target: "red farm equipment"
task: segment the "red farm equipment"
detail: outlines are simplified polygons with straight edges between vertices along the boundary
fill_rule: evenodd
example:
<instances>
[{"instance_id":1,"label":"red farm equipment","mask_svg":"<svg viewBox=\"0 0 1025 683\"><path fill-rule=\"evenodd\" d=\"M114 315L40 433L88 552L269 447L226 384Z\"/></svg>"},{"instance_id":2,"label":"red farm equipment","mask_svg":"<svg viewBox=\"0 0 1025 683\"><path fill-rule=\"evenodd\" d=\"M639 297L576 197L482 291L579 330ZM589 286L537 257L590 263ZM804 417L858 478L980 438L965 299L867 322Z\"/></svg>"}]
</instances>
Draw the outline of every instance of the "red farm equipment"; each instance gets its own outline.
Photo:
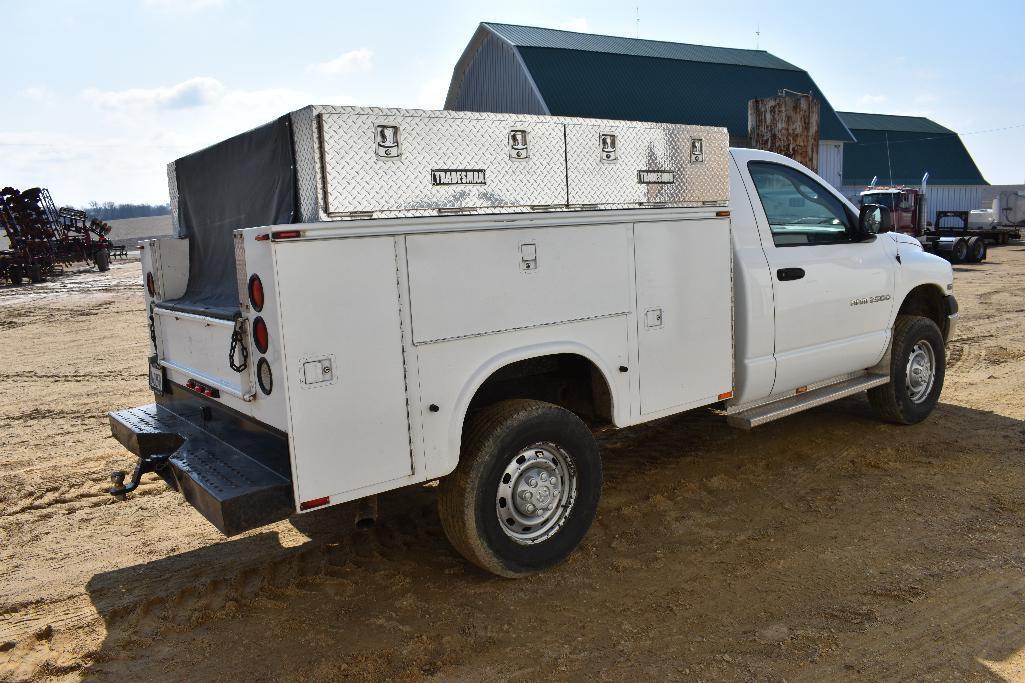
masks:
<instances>
[{"instance_id":1,"label":"red farm equipment","mask_svg":"<svg viewBox=\"0 0 1025 683\"><path fill-rule=\"evenodd\" d=\"M0 281L6 280L15 285L20 284L27 278L33 282L40 282L46 277L57 273L61 266L83 261L94 263L99 271L108 271L113 246L107 237L111 227L102 221L88 218L84 212L68 207L57 209L48 190L44 188L32 188L22 192L7 186L0 191L0 221L9 242L8 248L0 252Z\"/></svg>"}]
</instances>

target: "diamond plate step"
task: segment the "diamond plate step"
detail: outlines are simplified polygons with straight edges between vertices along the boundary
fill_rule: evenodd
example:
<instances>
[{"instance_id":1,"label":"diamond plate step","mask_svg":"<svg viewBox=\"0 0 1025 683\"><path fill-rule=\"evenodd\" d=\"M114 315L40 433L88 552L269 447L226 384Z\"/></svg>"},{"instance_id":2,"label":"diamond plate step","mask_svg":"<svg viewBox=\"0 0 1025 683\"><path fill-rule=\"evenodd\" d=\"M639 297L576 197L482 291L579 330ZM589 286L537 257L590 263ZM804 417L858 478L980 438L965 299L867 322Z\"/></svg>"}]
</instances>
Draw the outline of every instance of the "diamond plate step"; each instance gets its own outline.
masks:
<instances>
[{"instance_id":1,"label":"diamond plate step","mask_svg":"<svg viewBox=\"0 0 1025 683\"><path fill-rule=\"evenodd\" d=\"M225 535L232 535L287 518L295 511L291 480L261 463L253 454L245 452L203 429L193 422L160 405L152 404L109 414L112 433L124 446L140 457L163 453L171 453L162 477L183 494L186 499Z\"/></svg>"},{"instance_id":2,"label":"diamond plate step","mask_svg":"<svg viewBox=\"0 0 1025 683\"><path fill-rule=\"evenodd\" d=\"M843 398L889 383L889 376L866 375L816 389L727 416L727 423L731 426L743 429L749 429Z\"/></svg>"}]
</instances>

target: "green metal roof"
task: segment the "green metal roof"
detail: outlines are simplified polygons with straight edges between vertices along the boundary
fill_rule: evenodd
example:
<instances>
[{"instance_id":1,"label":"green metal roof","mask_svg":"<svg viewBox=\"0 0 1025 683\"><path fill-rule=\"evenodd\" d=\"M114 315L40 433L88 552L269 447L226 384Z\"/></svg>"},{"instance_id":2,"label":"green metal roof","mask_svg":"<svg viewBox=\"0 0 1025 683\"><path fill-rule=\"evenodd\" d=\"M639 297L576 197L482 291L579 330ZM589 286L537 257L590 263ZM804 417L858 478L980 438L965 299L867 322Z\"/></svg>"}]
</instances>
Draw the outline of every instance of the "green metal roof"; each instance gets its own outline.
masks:
<instances>
[{"instance_id":1,"label":"green metal roof","mask_svg":"<svg viewBox=\"0 0 1025 683\"><path fill-rule=\"evenodd\" d=\"M705 59L697 60L641 54L648 47L636 45L632 54L622 48L615 52L561 47L517 46L518 51L551 115L588 117L723 126L735 137L747 138L748 100L778 95L783 89L814 94L821 102L820 138L829 140L850 141L854 139L807 73L791 65L781 68L725 61L728 52L749 52L777 59L767 53L658 43L659 45L703 51ZM567 34L566 45L575 45L588 35L532 28L536 34ZM656 43L652 41L594 36L596 45L611 41L624 41L628 43ZM717 54L725 55L718 62L711 58Z\"/></svg>"},{"instance_id":2,"label":"green metal roof","mask_svg":"<svg viewBox=\"0 0 1025 683\"><path fill-rule=\"evenodd\" d=\"M955 132L925 117L892 115L838 111L837 114L850 129L923 133L955 134Z\"/></svg>"},{"instance_id":3,"label":"green metal roof","mask_svg":"<svg viewBox=\"0 0 1025 683\"><path fill-rule=\"evenodd\" d=\"M867 185L876 175L881 183L900 184L918 184L927 171L931 185L988 185L957 133L926 118L843 112L838 112L854 134L858 141L844 145L843 162L843 185Z\"/></svg>"},{"instance_id":4,"label":"green metal roof","mask_svg":"<svg viewBox=\"0 0 1025 683\"><path fill-rule=\"evenodd\" d=\"M484 25L513 45L525 48L552 48L656 58L801 71L799 68L765 51L716 47L583 33L545 28L484 22Z\"/></svg>"}]
</instances>

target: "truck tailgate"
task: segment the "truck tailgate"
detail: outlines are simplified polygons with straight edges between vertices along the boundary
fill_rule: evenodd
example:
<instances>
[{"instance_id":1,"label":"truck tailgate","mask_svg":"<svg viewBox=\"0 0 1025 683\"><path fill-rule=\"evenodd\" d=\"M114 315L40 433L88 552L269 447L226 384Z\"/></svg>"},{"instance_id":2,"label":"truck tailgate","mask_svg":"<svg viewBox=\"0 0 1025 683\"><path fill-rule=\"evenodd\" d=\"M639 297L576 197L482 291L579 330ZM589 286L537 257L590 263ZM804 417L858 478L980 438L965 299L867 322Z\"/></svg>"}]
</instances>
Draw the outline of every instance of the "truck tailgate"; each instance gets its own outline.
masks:
<instances>
[{"instance_id":1,"label":"truck tailgate","mask_svg":"<svg viewBox=\"0 0 1025 683\"><path fill-rule=\"evenodd\" d=\"M231 370L228 357L235 321L181 312L154 307L154 330L157 337L158 361L167 371L172 380L182 385L190 379L242 399L249 388L243 384L249 375ZM243 343L248 343L247 339L243 337Z\"/></svg>"}]
</instances>

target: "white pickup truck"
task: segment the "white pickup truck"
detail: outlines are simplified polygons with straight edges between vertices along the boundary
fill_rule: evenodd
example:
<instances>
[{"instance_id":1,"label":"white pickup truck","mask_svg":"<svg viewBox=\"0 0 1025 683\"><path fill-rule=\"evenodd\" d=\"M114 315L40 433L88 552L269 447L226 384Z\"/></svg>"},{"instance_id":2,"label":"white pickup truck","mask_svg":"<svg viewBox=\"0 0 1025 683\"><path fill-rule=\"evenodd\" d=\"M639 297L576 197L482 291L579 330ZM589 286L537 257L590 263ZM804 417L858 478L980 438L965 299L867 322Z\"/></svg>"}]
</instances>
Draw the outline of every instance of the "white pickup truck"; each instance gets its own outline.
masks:
<instances>
[{"instance_id":1,"label":"white pickup truck","mask_svg":"<svg viewBox=\"0 0 1025 683\"><path fill-rule=\"evenodd\" d=\"M115 472L113 493L123 497L147 471L159 474L225 534L234 534L325 506L370 499L386 490L439 479L440 517L451 543L469 560L498 575L518 578L566 559L596 516L603 467L592 431L596 426L626 427L701 407L718 410L730 426L748 428L864 390L881 419L908 425L926 419L938 400L944 378L945 348L958 318L950 265L910 238L890 231L887 209L870 205L857 210L818 176L788 158L761 151L730 148L721 128L547 117L338 107L308 107L171 164L169 176L178 235L144 242L142 264L151 337L150 380L156 403L111 414L112 432L139 459L131 482Z\"/></svg>"}]
</instances>

